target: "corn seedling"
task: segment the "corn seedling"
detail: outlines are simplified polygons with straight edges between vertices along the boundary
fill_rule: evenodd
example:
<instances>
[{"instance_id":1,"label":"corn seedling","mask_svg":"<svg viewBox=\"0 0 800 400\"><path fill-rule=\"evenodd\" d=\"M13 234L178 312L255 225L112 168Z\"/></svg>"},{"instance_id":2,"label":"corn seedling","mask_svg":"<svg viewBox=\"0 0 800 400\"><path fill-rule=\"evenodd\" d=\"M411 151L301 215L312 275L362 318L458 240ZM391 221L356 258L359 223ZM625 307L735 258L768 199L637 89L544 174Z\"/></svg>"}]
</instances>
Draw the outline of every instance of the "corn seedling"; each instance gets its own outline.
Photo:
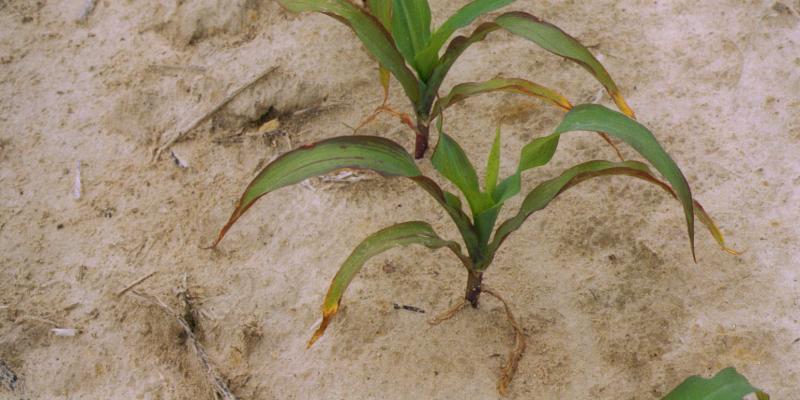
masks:
<instances>
[{"instance_id":1,"label":"corn seedling","mask_svg":"<svg viewBox=\"0 0 800 400\"><path fill-rule=\"evenodd\" d=\"M218 244L233 225L259 198L275 190L344 168L370 170L387 177L401 177L411 180L432 197L452 220L461 236L461 243L440 237L426 221L412 221L390 226L371 235L361 242L345 260L333 279L322 306L322 322L309 342L309 347L321 337L339 308L343 296L348 286L370 257L395 247L417 244L433 249L447 248L461 261L467 277L464 300L450 315L467 304L477 307L481 293L486 292L499 298L496 293L482 286L483 277L507 237L521 227L528 217L544 208L566 190L588 179L611 175L629 176L655 184L680 201L683 208L692 255L694 256L694 217L698 218L706 226L723 249L727 249L720 231L709 216L693 198L688 184L682 172L648 129L628 116L597 104L583 104L570 109L553 133L534 139L522 148L515 173L499 180L500 150L500 128L496 133L486 168L482 188L475 168L457 141L442 131L442 118L438 119L438 142L430 161L437 172L459 190L466 201L466 211L460 197L444 190L430 177L423 175L411 155L398 143L381 137L348 135L326 139L285 153L267 165L248 186L214 244ZM565 170L560 175L540 183L527 193L515 215L497 225L498 214L507 201L521 192L521 176L524 172L547 164L556 152L561 136L576 131L605 132L635 149L667 182L660 180L646 163L635 161L611 161L597 160L581 163ZM507 308L511 322L517 332L517 350L510 356L498 389L505 391L524 348L524 337Z\"/></svg>"},{"instance_id":2,"label":"corn seedling","mask_svg":"<svg viewBox=\"0 0 800 400\"><path fill-rule=\"evenodd\" d=\"M359 127L374 119L379 112L387 112L398 117L415 132L415 158L421 159L427 150L431 122L448 107L465 98L483 93L498 91L512 92L542 98L568 112L572 107L571 103L555 91L521 78L495 78L483 82L456 84L445 97L439 97L439 90L452 66L471 45L483 40L494 31L503 30L532 42L549 52L574 62L592 74L606 90L622 113L632 118L634 114L623 97L618 87L607 71L585 46L561 29L533 15L521 11L503 13L491 21L480 24L471 34L450 39L457 30L467 27L480 17L510 4L515 0L472 0L435 29L431 28L431 11L427 0L365 0L363 8L350 0L277 0L280 4L292 12L318 12L326 14L347 25L361 41L368 53L379 62L380 82L384 89L384 102ZM399 82L413 109L414 117L394 110L386 104L391 76ZM599 133L610 143L606 133Z\"/></svg>"}]
</instances>

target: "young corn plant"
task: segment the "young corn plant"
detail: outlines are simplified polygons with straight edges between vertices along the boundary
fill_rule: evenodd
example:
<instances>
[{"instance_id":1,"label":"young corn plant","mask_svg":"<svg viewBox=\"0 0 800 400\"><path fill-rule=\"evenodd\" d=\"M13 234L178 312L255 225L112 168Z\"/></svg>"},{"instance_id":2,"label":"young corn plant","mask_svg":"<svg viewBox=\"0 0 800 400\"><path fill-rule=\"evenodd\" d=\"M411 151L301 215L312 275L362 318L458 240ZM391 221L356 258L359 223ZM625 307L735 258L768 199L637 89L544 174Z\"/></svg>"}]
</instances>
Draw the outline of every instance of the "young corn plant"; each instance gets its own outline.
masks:
<instances>
[{"instance_id":1,"label":"young corn plant","mask_svg":"<svg viewBox=\"0 0 800 400\"><path fill-rule=\"evenodd\" d=\"M415 132L415 158L422 159L428 147L430 125L447 107L467 97L492 91L506 91L544 98L568 112L573 106L554 91L524 79L499 77L476 83L456 84L449 93L439 100L439 90L452 66L471 45L483 40L494 31L503 30L532 42L549 52L574 62L590 72L606 90L622 113L634 119L634 113L627 104L616 84L604 67L580 42L557 27L533 15L521 11L503 13L489 22L482 23L469 35L450 38L458 30L468 26L481 16L511 4L515 0L474 0L469 2L434 30L431 26L431 11L427 0L365 0L363 7L350 0L277 0L281 5L292 12L318 12L326 14L347 25L361 41L366 49L379 63L380 81L384 89L384 102L359 127L374 119L379 112L387 112L398 117ZM387 105L389 85L392 76L399 82L412 107L414 116L395 111ZM611 144L605 132L599 134Z\"/></svg>"},{"instance_id":2,"label":"young corn plant","mask_svg":"<svg viewBox=\"0 0 800 400\"><path fill-rule=\"evenodd\" d=\"M213 246L217 245L236 222L259 198L275 190L344 168L370 170L387 177L402 177L414 182L436 201L451 219L461 236L461 243L440 237L426 221L411 221L387 227L371 235L358 245L342 264L332 281L322 306L322 322L309 341L309 347L322 336L338 309L347 287L370 258L394 247L418 244L432 249L447 248L461 261L466 275L464 300L437 322L444 320L469 303L477 308L481 292L503 299L482 284L483 278L508 236L520 228L529 216L544 208L566 190L586 180L602 176L621 175L633 177L655 184L680 201L686 221L691 250L694 257L694 217L698 217L722 247L726 249L723 237L711 218L693 198L688 184L682 172L648 129L628 116L597 104L584 104L572 108L564 117L553 133L534 139L522 148L515 172L503 179L499 179L500 151L500 129L496 134L485 171L484 184L481 188L476 170L457 141L442 131L440 118L438 142L430 161L437 172L460 191L467 204L465 209L459 196L444 190L430 177L423 175L410 154L396 142L376 136L340 136L313 143L285 153L267 165L248 186ZM497 225L498 215L505 203L521 192L521 175L525 172L547 164L556 152L561 136L576 131L606 132L634 148L667 182L660 180L645 163L637 161L613 161L597 160L584 162L567 169L554 178L542 182L526 193L521 206L512 217ZM524 337L506 305L509 318L517 333L515 350L510 354L498 387L501 393L505 392L524 349Z\"/></svg>"}]
</instances>

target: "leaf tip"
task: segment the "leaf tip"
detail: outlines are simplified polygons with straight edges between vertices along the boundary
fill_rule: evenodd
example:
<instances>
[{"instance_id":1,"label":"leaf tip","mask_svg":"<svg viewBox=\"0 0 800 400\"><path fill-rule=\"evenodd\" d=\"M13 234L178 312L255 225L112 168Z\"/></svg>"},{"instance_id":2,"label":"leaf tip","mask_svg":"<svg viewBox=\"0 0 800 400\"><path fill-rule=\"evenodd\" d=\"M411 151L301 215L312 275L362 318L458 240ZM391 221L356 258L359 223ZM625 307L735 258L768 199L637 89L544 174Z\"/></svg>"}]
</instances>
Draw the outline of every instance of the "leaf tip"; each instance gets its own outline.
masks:
<instances>
[{"instance_id":1,"label":"leaf tip","mask_svg":"<svg viewBox=\"0 0 800 400\"><path fill-rule=\"evenodd\" d=\"M309 349L323 336L333 316L337 313L338 309L338 304L330 308L323 308L323 317L322 321L317 329L309 340L306 348Z\"/></svg>"},{"instance_id":2,"label":"leaf tip","mask_svg":"<svg viewBox=\"0 0 800 400\"><path fill-rule=\"evenodd\" d=\"M622 95L619 91L615 91L610 94L613 100L622 113L634 120L636 119L635 112L631 109Z\"/></svg>"}]
</instances>

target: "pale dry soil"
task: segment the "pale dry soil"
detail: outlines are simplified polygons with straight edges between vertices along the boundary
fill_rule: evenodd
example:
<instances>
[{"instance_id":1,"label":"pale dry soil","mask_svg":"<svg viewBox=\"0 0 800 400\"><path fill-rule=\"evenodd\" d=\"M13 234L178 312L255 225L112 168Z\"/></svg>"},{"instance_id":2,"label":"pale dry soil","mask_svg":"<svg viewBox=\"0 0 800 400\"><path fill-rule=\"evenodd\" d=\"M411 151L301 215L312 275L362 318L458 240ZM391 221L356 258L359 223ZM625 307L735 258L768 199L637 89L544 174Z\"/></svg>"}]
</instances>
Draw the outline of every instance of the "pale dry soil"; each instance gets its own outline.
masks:
<instances>
[{"instance_id":1,"label":"pale dry soil","mask_svg":"<svg viewBox=\"0 0 800 400\"><path fill-rule=\"evenodd\" d=\"M0 359L19 379L0 381L0 398L61 399L206 399L214 396L176 321L139 297L116 294L136 279L157 272L134 289L157 297L178 310L178 288L186 281L199 339L234 393L242 399L496 399L495 383L513 338L501 305L491 297L436 328L424 321L462 296L465 275L452 255L415 247L393 250L371 261L352 285L329 332L312 350L304 345L318 320L321 298L338 265L363 236L396 222L426 218L444 236L456 238L456 231L432 200L409 182L365 175L356 180L317 179L273 193L252 209L217 250L204 250L229 214L241 190L265 162L302 143L346 133L381 100L376 67L347 29L324 15L290 15L272 2L254 0L100 1L84 21L79 19L86 1L0 0ZM717 220L740 257L721 252L706 231L698 231L698 262L693 264L679 206L656 187L622 178L605 178L573 188L509 239L486 279L510 301L530 343L508 398L656 399L691 374L708 374L733 365L778 399L796 398L800 385L800 298L798 241L800 197L800 1L518 1L514 7L545 17L590 45L622 87L642 122L653 130L686 173L696 195ZM521 146L556 126L560 113L533 99L497 94L469 100L447 114L448 128L478 165L484 164L496 123L503 121L503 174L512 172ZM468 50L445 85L503 74L524 77L561 89L573 102L609 101L586 71L501 32ZM580 160L614 157L594 134L566 136L552 165L525 175L526 188ZM274 68L272 72L153 162L151 152L253 77ZM384 116L363 131L412 145L411 133L396 121ZM456 10L464 1L432 1L437 17ZM281 130L259 135L260 123L279 118ZM409 112L395 83L391 103ZM54 336L52 328L77 328L76 336ZM394 309L393 303L421 308L426 314ZM506 217L520 204L518 199L503 212Z\"/></svg>"}]
</instances>

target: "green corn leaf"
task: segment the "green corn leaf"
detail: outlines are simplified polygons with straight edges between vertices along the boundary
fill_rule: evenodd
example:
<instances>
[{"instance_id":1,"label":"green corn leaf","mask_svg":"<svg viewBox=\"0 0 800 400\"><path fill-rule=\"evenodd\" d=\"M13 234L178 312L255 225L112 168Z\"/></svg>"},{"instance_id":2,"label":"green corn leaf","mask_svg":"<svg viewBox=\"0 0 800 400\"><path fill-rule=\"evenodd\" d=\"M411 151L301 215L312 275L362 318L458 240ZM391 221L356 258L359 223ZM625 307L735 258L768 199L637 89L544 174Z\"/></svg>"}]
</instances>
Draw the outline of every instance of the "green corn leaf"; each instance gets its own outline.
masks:
<instances>
[{"instance_id":1,"label":"green corn leaf","mask_svg":"<svg viewBox=\"0 0 800 400\"><path fill-rule=\"evenodd\" d=\"M498 125L495 137L487 162L485 181L485 190L487 193L491 193L495 190L499 173L500 161L501 130Z\"/></svg>"},{"instance_id":2,"label":"green corn leaf","mask_svg":"<svg viewBox=\"0 0 800 400\"><path fill-rule=\"evenodd\" d=\"M378 61L383 67L390 71L401 84L408 98L415 103L420 100L420 86L419 82L412 72L407 68L403 57L398 50L388 32L376 18L347 0L277 0L280 4L292 12L321 12L333 17L351 28L367 49Z\"/></svg>"},{"instance_id":3,"label":"green corn leaf","mask_svg":"<svg viewBox=\"0 0 800 400\"><path fill-rule=\"evenodd\" d=\"M513 174L505 179L501 183L492 193L493 199L498 203L502 203L519 193L521 186L521 173L526 170L538 167L547 164L552 158L557 148L560 135L551 135L535 139L523 147L517 171Z\"/></svg>"},{"instance_id":4,"label":"green corn leaf","mask_svg":"<svg viewBox=\"0 0 800 400\"><path fill-rule=\"evenodd\" d=\"M369 11L383 26L387 31L391 31L391 22L392 0L367 0L365 3ZM384 90L384 98L388 98L389 88L391 76L391 72L381 64L379 68L379 78L381 85Z\"/></svg>"},{"instance_id":5,"label":"green corn leaf","mask_svg":"<svg viewBox=\"0 0 800 400\"><path fill-rule=\"evenodd\" d=\"M521 172L541 166L546 165L552 158L558 146L560 135L556 134L538 138L535 139L522 148L518 169Z\"/></svg>"},{"instance_id":6,"label":"green corn leaf","mask_svg":"<svg viewBox=\"0 0 800 400\"><path fill-rule=\"evenodd\" d=\"M596 176L609 175L636 175L640 172L648 172L646 164L634 161L619 162L601 161L589 161L570 168L557 177L546 181L538 185L526 196L520 209L516 215L503 222L498 228L489 249L489 254L493 255L508 236L521 227L527 218L534 213L544 208L561 193L573 186L585 180Z\"/></svg>"},{"instance_id":7,"label":"green corn leaf","mask_svg":"<svg viewBox=\"0 0 800 400\"><path fill-rule=\"evenodd\" d=\"M470 24L477 18L485 14L496 10L514 2L514 0L473 0L455 13L433 33L427 46L420 52L416 55L415 60L416 64L424 77L428 77L438 61L440 49L455 31Z\"/></svg>"},{"instance_id":8,"label":"green corn leaf","mask_svg":"<svg viewBox=\"0 0 800 400\"><path fill-rule=\"evenodd\" d=\"M431 13L427 0L394 0L393 3L391 32L397 47L410 66L417 68L414 60L417 53L427 46L430 36Z\"/></svg>"},{"instance_id":9,"label":"green corn leaf","mask_svg":"<svg viewBox=\"0 0 800 400\"><path fill-rule=\"evenodd\" d=\"M733 367L722 370L710 379L705 379L699 376L692 376L688 378L675 389L666 396L663 400L740 400L749 394L756 393L759 400L769 400L769 395L752 386L745 377L739 374Z\"/></svg>"},{"instance_id":10,"label":"green corn leaf","mask_svg":"<svg viewBox=\"0 0 800 400\"><path fill-rule=\"evenodd\" d=\"M621 111L632 118L633 112L623 98L616 84L604 67L591 53L588 49L577 40L559 28L532 15L522 12L511 12L500 16L494 21L500 26L514 34L534 42L544 49L552 53L576 62L591 73L606 89Z\"/></svg>"},{"instance_id":11,"label":"green corn leaf","mask_svg":"<svg viewBox=\"0 0 800 400\"><path fill-rule=\"evenodd\" d=\"M472 82L459 84L453 87L449 93L435 102L431 114L432 117L436 117L443 111L449 107L469 97L489 92L502 91L517 93L542 98L565 110L571 109L572 105L565 97L551 89L542 86L530 81L518 78L503 78L499 77L483 82Z\"/></svg>"},{"instance_id":12,"label":"green corn leaf","mask_svg":"<svg viewBox=\"0 0 800 400\"><path fill-rule=\"evenodd\" d=\"M413 221L390 226L369 236L358 245L343 263L333 279L323 303L322 309L323 319L319 327L308 342L308 347L312 346L324 333L332 318L337 312L343 295L350 283L369 259L392 248L414 244L420 244L432 249L438 249L444 247L448 248L463 261L469 262L467 258L462 254L459 245L455 242L445 240L439 237L428 223L417 221ZM469 264L464 265L469 269Z\"/></svg>"},{"instance_id":13,"label":"green corn leaf","mask_svg":"<svg viewBox=\"0 0 800 400\"><path fill-rule=\"evenodd\" d=\"M378 19L387 31L391 31L392 11L392 0L366 0L366 5L371 14L377 19Z\"/></svg>"},{"instance_id":14,"label":"green corn leaf","mask_svg":"<svg viewBox=\"0 0 800 400\"><path fill-rule=\"evenodd\" d=\"M408 153L399 144L387 139L370 136L345 136L325 140L309 145L304 146L284 154L266 166L250 184L245 191L226 225L224 226L212 247L217 245L232 226L261 196L283 187L298 183L308 178L325 174L341 168L355 168L371 170L387 176L417 177L422 174Z\"/></svg>"},{"instance_id":15,"label":"green corn leaf","mask_svg":"<svg viewBox=\"0 0 800 400\"><path fill-rule=\"evenodd\" d=\"M479 256L480 250L479 241L475 228L467 215L463 213L461 203L457 196L451 193L442 190L441 187L428 177L422 176L418 176L410 178L419 186L433 197L445 210L454 222L460 233L470 256L474 258Z\"/></svg>"},{"instance_id":16,"label":"green corn leaf","mask_svg":"<svg viewBox=\"0 0 800 400\"><path fill-rule=\"evenodd\" d=\"M431 160L434 167L439 173L458 187L466 198L474 215L478 215L493 205L490 196L480 191L479 186L478 178L474 168L470 162L462 148L450 137L444 133L440 132L439 140Z\"/></svg>"},{"instance_id":17,"label":"green corn leaf","mask_svg":"<svg viewBox=\"0 0 800 400\"><path fill-rule=\"evenodd\" d=\"M632 147L648 160L659 173L663 175L675 191L679 200L683 205L692 254L696 261L694 242L694 220L693 201L690 188L683 174L677 165L659 143L649 130L631 118L602 106L593 104L579 105L566 114L560 125L556 129L553 136L572 131L590 131L603 132L622 140Z\"/></svg>"},{"instance_id":18,"label":"green corn leaf","mask_svg":"<svg viewBox=\"0 0 800 400\"><path fill-rule=\"evenodd\" d=\"M522 12L511 12L500 15L492 22L482 24L469 36L458 36L451 41L447 49L440 59L427 81L426 91L421 98L434 98L451 67L469 46L486 38L488 34L497 30L503 29L533 42L549 52L568 59L577 63L587 70L604 86L621 111L628 116L634 118L634 113L627 104L618 87L607 71L597 59L580 42L557 27L529 14Z\"/></svg>"},{"instance_id":19,"label":"green corn leaf","mask_svg":"<svg viewBox=\"0 0 800 400\"><path fill-rule=\"evenodd\" d=\"M436 65L426 83L426 90L423 95L423 99L428 99L432 102L436 98L438 91L450 69L467 48L473 44L484 40L488 34L501 28L493 23L483 23L476 28L470 36L458 36L451 41L442 57Z\"/></svg>"}]
</instances>

